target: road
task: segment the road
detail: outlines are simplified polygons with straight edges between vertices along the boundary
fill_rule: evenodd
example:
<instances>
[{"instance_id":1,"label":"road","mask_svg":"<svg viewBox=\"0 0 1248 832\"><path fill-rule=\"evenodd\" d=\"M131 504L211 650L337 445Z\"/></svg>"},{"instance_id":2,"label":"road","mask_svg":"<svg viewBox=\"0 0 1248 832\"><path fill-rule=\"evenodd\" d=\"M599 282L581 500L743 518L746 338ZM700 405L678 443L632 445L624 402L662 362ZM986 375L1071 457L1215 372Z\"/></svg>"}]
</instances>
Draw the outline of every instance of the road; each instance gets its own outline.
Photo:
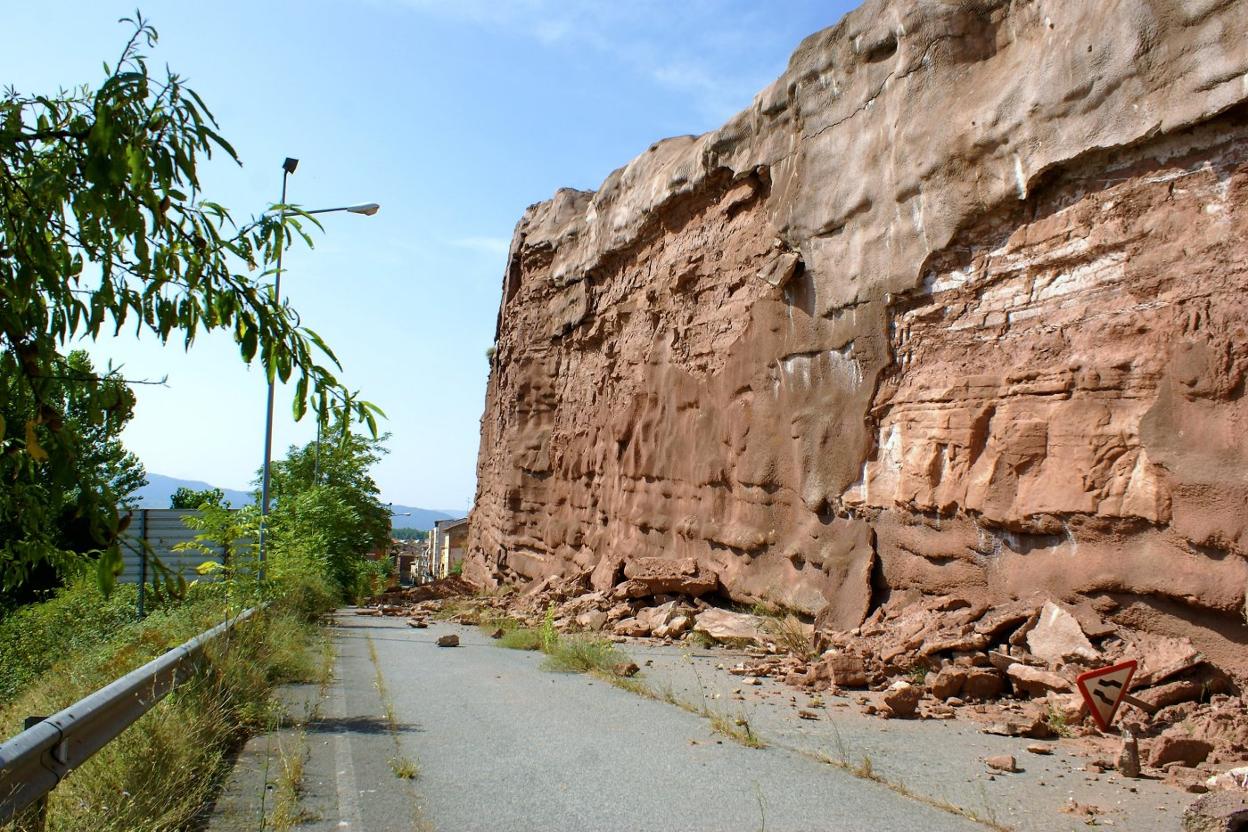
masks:
<instances>
[{"instance_id":1,"label":"road","mask_svg":"<svg viewBox=\"0 0 1248 832\"><path fill-rule=\"evenodd\" d=\"M339 650L335 680L307 734L311 751L305 772L304 801L307 830L547 830L785 830L842 832L897 829L982 830L986 827L793 751L778 748L750 749L713 734L705 718L584 676L543 672L539 654L500 649L476 630L447 624L414 631L398 620L349 615L340 614L336 631ZM421 772L414 782L397 779L389 761L398 758L414 760ZM460 634L462 647L438 648L434 642L445 631Z\"/></svg>"}]
</instances>

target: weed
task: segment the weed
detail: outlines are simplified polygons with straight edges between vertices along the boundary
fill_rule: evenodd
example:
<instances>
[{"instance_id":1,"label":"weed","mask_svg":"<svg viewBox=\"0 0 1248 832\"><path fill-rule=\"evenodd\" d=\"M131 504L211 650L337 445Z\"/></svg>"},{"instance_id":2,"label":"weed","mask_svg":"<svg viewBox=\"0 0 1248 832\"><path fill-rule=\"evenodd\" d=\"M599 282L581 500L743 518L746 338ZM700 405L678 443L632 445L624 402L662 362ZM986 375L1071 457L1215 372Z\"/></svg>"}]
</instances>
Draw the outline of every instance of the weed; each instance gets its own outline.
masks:
<instances>
[{"instance_id":1,"label":"weed","mask_svg":"<svg viewBox=\"0 0 1248 832\"><path fill-rule=\"evenodd\" d=\"M1049 728L1056 734L1061 737L1068 738L1074 736L1074 732L1067 719L1064 713L1051 704L1046 707L1043 719Z\"/></svg>"},{"instance_id":2,"label":"weed","mask_svg":"<svg viewBox=\"0 0 1248 832\"><path fill-rule=\"evenodd\" d=\"M417 763L406 756L398 755L389 759L388 763L395 776L401 779L410 780L416 779L419 775L419 767Z\"/></svg>"},{"instance_id":3,"label":"weed","mask_svg":"<svg viewBox=\"0 0 1248 832\"><path fill-rule=\"evenodd\" d=\"M511 649L536 651L542 649L542 637L539 631L529 628L521 628L506 632L497 642L500 647Z\"/></svg>"},{"instance_id":4,"label":"weed","mask_svg":"<svg viewBox=\"0 0 1248 832\"><path fill-rule=\"evenodd\" d=\"M752 728L747 717L742 713L734 717L729 717L722 713L711 709L706 709L703 714L709 720L712 730L746 747L757 749L765 748L766 744Z\"/></svg>"},{"instance_id":5,"label":"weed","mask_svg":"<svg viewBox=\"0 0 1248 832\"><path fill-rule=\"evenodd\" d=\"M550 653L559 640L559 634L554 625L555 607L553 603L547 607L541 627L539 632L542 652Z\"/></svg>"},{"instance_id":6,"label":"weed","mask_svg":"<svg viewBox=\"0 0 1248 832\"><path fill-rule=\"evenodd\" d=\"M872 780L878 782L882 780L881 776L875 772L872 759L869 755L864 755L858 764L853 770L853 774L859 778Z\"/></svg>"},{"instance_id":7,"label":"weed","mask_svg":"<svg viewBox=\"0 0 1248 832\"><path fill-rule=\"evenodd\" d=\"M925 661L920 661L911 666L906 675L908 681L913 685L921 687L924 686L927 675L931 669L929 664Z\"/></svg>"},{"instance_id":8,"label":"weed","mask_svg":"<svg viewBox=\"0 0 1248 832\"><path fill-rule=\"evenodd\" d=\"M294 749L283 748L279 736L278 759L281 767L275 784L274 807L272 817L273 828L279 832L286 832L307 819L306 814L299 809L299 797L302 791L305 764L308 752L306 733L301 729L294 738Z\"/></svg>"},{"instance_id":9,"label":"weed","mask_svg":"<svg viewBox=\"0 0 1248 832\"><path fill-rule=\"evenodd\" d=\"M775 624L769 629L773 629L778 645L789 653L806 661L810 661L817 658L818 654L814 647L813 638L807 633L807 626L799 619L791 614L781 619L777 619Z\"/></svg>"},{"instance_id":10,"label":"weed","mask_svg":"<svg viewBox=\"0 0 1248 832\"><path fill-rule=\"evenodd\" d=\"M606 676L616 676L613 669L617 664L628 663L628 657L620 651L608 640L598 638L578 637L558 639L547 648L544 638L543 650L549 655L543 665L544 669L557 672L594 673Z\"/></svg>"},{"instance_id":11,"label":"weed","mask_svg":"<svg viewBox=\"0 0 1248 832\"><path fill-rule=\"evenodd\" d=\"M701 649L709 649L717 645L716 640L704 632L695 630L691 632L690 641L697 647Z\"/></svg>"}]
</instances>

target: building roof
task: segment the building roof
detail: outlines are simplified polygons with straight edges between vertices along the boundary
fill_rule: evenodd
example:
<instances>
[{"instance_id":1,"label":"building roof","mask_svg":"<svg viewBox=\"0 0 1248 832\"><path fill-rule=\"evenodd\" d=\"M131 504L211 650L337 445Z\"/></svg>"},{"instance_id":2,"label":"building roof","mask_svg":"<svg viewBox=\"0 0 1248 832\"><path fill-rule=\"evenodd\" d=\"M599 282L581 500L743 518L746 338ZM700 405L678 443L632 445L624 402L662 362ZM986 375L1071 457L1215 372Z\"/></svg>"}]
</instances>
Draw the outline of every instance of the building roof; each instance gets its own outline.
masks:
<instances>
[{"instance_id":1,"label":"building roof","mask_svg":"<svg viewBox=\"0 0 1248 832\"><path fill-rule=\"evenodd\" d=\"M468 524L468 517L459 519L435 521L435 528L441 531L444 531L464 525Z\"/></svg>"}]
</instances>

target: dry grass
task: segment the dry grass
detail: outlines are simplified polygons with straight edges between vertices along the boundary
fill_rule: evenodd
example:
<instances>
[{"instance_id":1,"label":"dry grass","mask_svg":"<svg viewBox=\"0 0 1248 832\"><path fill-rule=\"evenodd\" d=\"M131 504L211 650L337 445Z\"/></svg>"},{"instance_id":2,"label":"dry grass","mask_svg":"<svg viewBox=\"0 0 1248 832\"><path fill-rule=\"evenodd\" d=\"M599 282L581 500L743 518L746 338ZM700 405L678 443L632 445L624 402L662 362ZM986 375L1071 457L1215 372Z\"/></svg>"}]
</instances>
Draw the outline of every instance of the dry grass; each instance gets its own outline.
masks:
<instances>
[{"instance_id":1,"label":"dry grass","mask_svg":"<svg viewBox=\"0 0 1248 832\"><path fill-rule=\"evenodd\" d=\"M200 673L183 684L65 780L49 796L47 827L52 832L153 832L188 828L214 795L230 766L230 751L252 733L276 725L281 714L270 693L276 684L314 679L319 667L315 645L320 635L317 626L279 606L247 622L208 648ZM0 711L0 723L9 735L16 734L25 715L54 713L223 618L226 612L221 592L212 588L196 588L188 602L161 610L90 650L73 653L32 682ZM299 765L292 758L290 776L298 773Z\"/></svg>"}]
</instances>

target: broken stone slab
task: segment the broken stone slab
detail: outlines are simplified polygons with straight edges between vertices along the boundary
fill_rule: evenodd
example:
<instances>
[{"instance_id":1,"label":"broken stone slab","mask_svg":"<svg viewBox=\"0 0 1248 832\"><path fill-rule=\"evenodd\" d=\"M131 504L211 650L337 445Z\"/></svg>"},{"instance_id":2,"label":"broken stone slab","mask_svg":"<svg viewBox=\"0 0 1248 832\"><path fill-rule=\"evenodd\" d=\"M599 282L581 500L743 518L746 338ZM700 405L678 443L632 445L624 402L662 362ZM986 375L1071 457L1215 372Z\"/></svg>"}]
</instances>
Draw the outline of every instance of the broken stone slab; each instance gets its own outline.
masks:
<instances>
[{"instance_id":1,"label":"broken stone slab","mask_svg":"<svg viewBox=\"0 0 1248 832\"><path fill-rule=\"evenodd\" d=\"M1045 739L1054 735L1052 729L1041 715L1015 715L1011 714L988 724L981 728L982 733L994 735L1016 737L1025 737L1035 739Z\"/></svg>"},{"instance_id":2,"label":"broken stone slab","mask_svg":"<svg viewBox=\"0 0 1248 832\"><path fill-rule=\"evenodd\" d=\"M1195 701L1200 698L1204 688L1200 683L1192 680L1182 680L1162 684L1158 686L1132 692L1134 696L1155 708L1159 709L1184 702Z\"/></svg>"},{"instance_id":3,"label":"broken stone slab","mask_svg":"<svg viewBox=\"0 0 1248 832\"><path fill-rule=\"evenodd\" d=\"M439 637L436 642L438 647L458 647L460 644L459 636L455 634L447 634Z\"/></svg>"},{"instance_id":4,"label":"broken stone slab","mask_svg":"<svg viewBox=\"0 0 1248 832\"><path fill-rule=\"evenodd\" d=\"M773 259L758 273L758 277L776 288L783 288L796 273L802 261L799 253L790 251L781 254Z\"/></svg>"},{"instance_id":5,"label":"broken stone slab","mask_svg":"<svg viewBox=\"0 0 1248 832\"><path fill-rule=\"evenodd\" d=\"M1033 608L1024 606L1014 606L991 611L974 624L974 631L989 638L993 642L1004 636L1006 632L1023 624L1033 614Z\"/></svg>"},{"instance_id":6,"label":"broken stone slab","mask_svg":"<svg viewBox=\"0 0 1248 832\"><path fill-rule=\"evenodd\" d=\"M1127 647L1126 656L1140 658L1140 667L1133 681L1134 687L1145 687L1157 684L1194 667L1203 661L1203 657L1187 638L1177 638L1140 633L1132 634Z\"/></svg>"},{"instance_id":7,"label":"broken stone slab","mask_svg":"<svg viewBox=\"0 0 1248 832\"><path fill-rule=\"evenodd\" d=\"M944 652L972 652L981 650L989 646L989 639L987 635L971 631L967 632L942 630L924 639L919 652L923 656L929 656Z\"/></svg>"},{"instance_id":8,"label":"broken stone slab","mask_svg":"<svg viewBox=\"0 0 1248 832\"><path fill-rule=\"evenodd\" d=\"M1026 634L1026 642L1032 654L1046 661L1051 668L1068 661L1079 659L1094 661L1100 657L1099 653L1087 638L1073 614L1050 601L1045 603L1035 626Z\"/></svg>"},{"instance_id":9,"label":"broken stone slab","mask_svg":"<svg viewBox=\"0 0 1248 832\"><path fill-rule=\"evenodd\" d=\"M764 622L757 616L715 608L711 608L699 613L694 620L694 632L703 634L717 641L765 643Z\"/></svg>"},{"instance_id":10,"label":"broken stone slab","mask_svg":"<svg viewBox=\"0 0 1248 832\"><path fill-rule=\"evenodd\" d=\"M1205 740L1187 736L1164 734L1152 741L1149 756L1149 763L1152 767L1159 768L1169 763L1178 762L1190 767L1196 766L1203 762L1213 750L1213 744Z\"/></svg>"},{"instance_id":11,"label":"broken stone slab","mask_svg":"<svg viewBox=\"0 0 1248 832\"><path fill-rule=\"evenodd\" d=\"M824 654L812 668L810 672L816 687L823 688L834 687L854 689L866 688L868 684L864 660L861 656L845 653L832 652Z\"/></svg>"},{"instance_id":12,"label":"broken stone slab","mask_svg":"<svg viewBox=\"0 0 1248 832\"><path fill-rule=\"evenodd\" d=\"M1063 692L1071 690L1072 686L1070 682L1059 674L1018 663L1009 666L1005 672L1016 689L1032 697L1043 696L1050 691Z\"/></svg>"},{"instance_id":13,"label":"broken stone slab","mask_svg":"<svg viewBox=\"0 0 1248 832\"><path fill-rule=\"evenodd\" d=\"M712 591L718 587L718 575L704 568L695 558L677 558L643 557L624 562L623 573L627 580L614 589L615 597L637 598L663 594L671 594L697 597Z\"/></svg>"},{"instance_id":14,"label":"broken stone slab","mask_svg":"<svg viewBox=\"0 0 1248 832\"><path fill-rule=\"evenodd\" d=\"M1210 789L1233 790L1240 790L1248 792L1248 766L1242 766L1222 772L1207 779L1206 784Z\"/></svg>"},{"instance_id":15,"label":"broken stone slab","mask_svg":"<svg viewBox=\"0 0 1248 832\"><path fill-rule=\"evenodd\" d=\"M1240 832L1248 827L1248 792L1220 791L1205 795L1197 799L1183 814L1182 823L1183 832Z\"/></svg>"},{"instance_id":16,"label":"broken stone slab","mask_svg":"<svg viewBox=\"0 0 1248 832\"><path fill-rule=\"evenodd\" d=\"M643 608L637 611L634 616L635 620L649 631L654 631L666 625L679 613L676 601L671 601L657 606Z\"/></svg>"}]
</instances>

